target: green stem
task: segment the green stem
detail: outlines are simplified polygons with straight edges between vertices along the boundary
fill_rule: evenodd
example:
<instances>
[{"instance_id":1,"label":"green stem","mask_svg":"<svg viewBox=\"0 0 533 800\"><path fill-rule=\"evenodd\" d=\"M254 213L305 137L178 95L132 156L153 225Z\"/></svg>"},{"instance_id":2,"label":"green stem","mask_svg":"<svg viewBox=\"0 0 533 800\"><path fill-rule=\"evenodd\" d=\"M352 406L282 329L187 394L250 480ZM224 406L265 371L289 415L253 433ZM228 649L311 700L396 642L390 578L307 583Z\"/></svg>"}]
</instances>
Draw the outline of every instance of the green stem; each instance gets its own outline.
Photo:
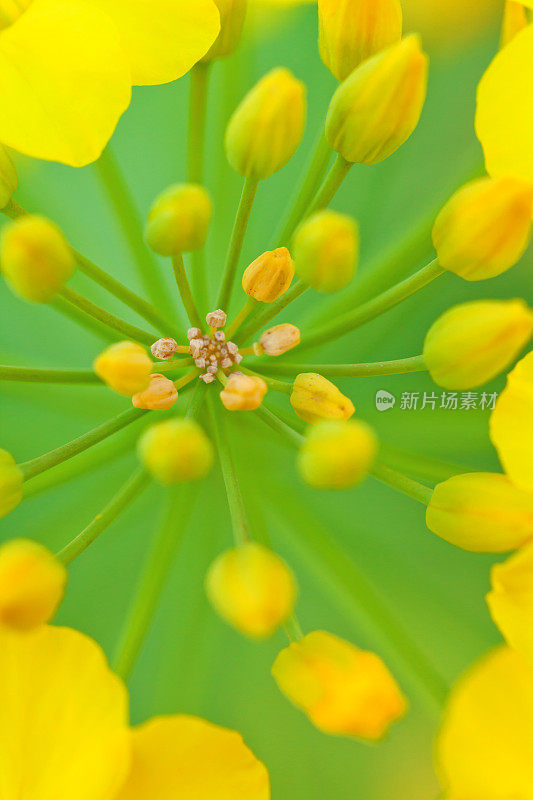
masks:
<instances>
[{"instance_id":1,"label":"green stem","mask_svg":"<svg viewBox=\"0 0 533 800\"><path fill-rule=\"evenodd\" d=\"M280 245L288 245L297 227L304 217L310 205L325 177L331 158L332 150L326 139L322 130L307 170L305 178L295 198L286 221L276 240Z\"/></svg>"},{"instance_id":2,"label":"green stem","mask_svg":"<svg viewBox=\"0 0 533 800\"><path fill-rule=\"evenodd\" d=\"M120 338L116 331L110 329L108 326L77 308L60 295L57 295L49 304L53 309L93 334L107 342L117 342Z\"/></svg>"},{"instance_id":3,"label":"green stem","mask_svg":"<svg viewBox=\"0 0 533 800\"><path fill-rule=\"evenodd\" d=\"M252 320L240 333L238 338L239 342L246 342L259 330L263 327L283 310L291 303L303 294L308 288L310 287L298 278L286 293L272 303L267 304L263 311Z\"/></svg>"},{"instance_id":4,"label":"green stem","mask_svg":"<svg viewBox=\"0 0 533 800\"><path fill-rule=\"evenodd\" d=\"M191 365L194 363L192 358L180 358L168 361L158 362L154 362L152 370L153 370L153 373L163 373L170 372L174 370L181 369Z\"/></svg>"},{"instance_id":5,"label":"green stem","mask_svg":"<svg viewBox=\"0 0 533 800\"><path fill-rule=\"evenodd\" d=\"M425 505L429 503L433 491L434 490L381 463L376 463L370 473L377 479Z\"/></svg>"},{"instance_id":6,"label":"green stem","mask_svg":"<svg viewBox=\"0 0 533 800\"><path fill-rule=\"evenodd\" d=\"M148 485L151 479L147 472L142 468L136 470L102 510L83 531L70 542L57 554L57 558L65 564L69 564L87 548L126 508Z\"/></svg>"},{"instance_id":7,"label":"green stem","mask_svg":"<svg viewBox=\"0 0 533 800\"><path fill-rule=\"evenodd\" d=\"M168 295L165 284L157 265L143 239L142 233L143 227L141 218L123 173L109 145L95 165L112 207L115 213L131 255L137 267L144 289L157 308L166 307L171 314L173 309L169 306Z\"/></svg>"},{"instance_id":8,"label":"green stem","mask_svg":"<svg viewBox=\"0 0 533 800\"><path fill-rule=\"evenodd\" d=\"M253 204L258 187L258 180L251 178L246 178L244 184L234 224L228 250L224 272L217 303L217 307L227 310L232 291L235 276Z\"/></svg>"},{"instance_id":9,"label":"green stem","mask_svg":"<svg viewBox=\"0 0 533 800\"><path fill-rule=\"evenodd\" d=\"M293 447L299 448L305 438L285 422L275 413L263 404L254 413L268 425L272 429L278 433Z\"/></svg>"},{"instance_id":10,"label":"green stem","mask_svg":"<svg viewBox=\"0 0 533 800\"><path fill-rule=\"evenodd\" d=\"M174 385L176 389L181 389L190 383L197 377L199 376L200 372L199 368L195 368L178 380L174 381Z\"/></svg>"},{"instance_id":11,"label":"green stem","mask_svg":"<svg viewBox=\"0 0 533 800\"><path fill-rule=\"evenodd\" d=\"M184 263L182 254L180 253L172 257L172 263L174 274L181 299L187 313L188 318L192 326L202 328L202 321L200 316L190 287Z\"/></svg>"},{"instance_id":12,"label":"green stem","mask_svg":"<svg viewBox=\"0 0 533 800\"><path fill-rule=\"evenodd\" d=\"M260 378L265 381L268 387L273 390L291 396L293 388L292 383L278 380L263 375L247 368L241 367L241 371L245 374Z\"/></svg>"},{"instance_id":13,"label":"green stem","mask_svg":"<svg viewBox=\"0 0 533 800\"><path fill-rule=\"evenodd\" d=\"M382 362L351 364L293 364L261 361L258 365L261 376L263 372L292 376L307 372L316 372L325 377L370 377L418 372L427 370L423 357L423 355Z\"/></svg>"},{"instance_id":14,"label":"green stem","mask_svg":"<svg viewBox=\"0 0 533 800\"><path fill-rule=\"evenodd\" d=\"M249 296L246 302L233 321L226 330L226 339L230 340L234 333L240 328L242 324L259 305L258 301Z\"/></svg>"},{"instance_id":15,"label":"green stem","mask_svg":"<svg viewBox=\"0 0 533 800\"><path fill-rule=\"evenodd\" d=\"M209 397L209 404L221 469L225 485L235 541L238 546L246 543L250 539L244 503L232 454L230 448L226 425L226 419L212 392Z\"/></svg>"},{"instance_id":16,"label":"green stem","mask_svg":"<svg viewBox=\"0 0 533 800\"><path fill-rule=\"evenodd\" d=\"M88 300L84 296L70 288L66 286L61 289L59 294L62 298L75 307L80 311L106 325L113 330L121 334L127 338L146 345L151 345L156 340L157 336L132 325L110 313Z\"/></svg>"},{"instance_id":17,"label":"green stem","mask_svg":"<svg viewBox=\"0 0 533 800\"><path fill-rule=\"evenodd\" d=\"M312 334L304 337L299 347L300 351L335 340L364 325L397 305L427 285L445 272L436 259L434 260L411 276L366 303L322 326L314 329Z\"/></svg>"},{"instance_id":18,"label":"green stem","mask_svg":"<svg viewBox=\"0 0 533 800\"><path fill-rule=\"evenodd\" d=\"M299 622L296 616L294 614L285 622L284 627L285 632L288 638L291 643L296 643L302 639L304 635Z\"/></svg>"},{"instance_id":19,"label":"green stem","mask_svg":"<svg viewBox=\"0 0 533 800\"><path fill-rule=\"evenodd\" d=\"M319 210L327 208L353 166L353 163L346 161L339 153L333 165L317 195L309 211L309 215Z\"/></svg>"},{"instance_id":20,"label":"green stem","mask_svg":"<svg viewBox=\"0 0 533 800\"><path fill-rule=\"evenodd\" d=\"M101 379L91 370L46 369L0 365L0 380L59 384L89 384L102 385Z\"/></svg>"},{"instance_id":21,"label":"green stem","mask_svg":"<svg viewBox=\"0 0 533 800\"><path fill-rule=\"evenodd\" d=\"M146 414L148 411L131 408L93 429L69 442L43 455L19 465L24 475L24 480L28 480L33 477L67 460L100 442Z\"/></svg>"},{"instance_id":22,"label":"green stem","mask_svg":"<svg viewBox=\"0 0 533 800\"><path fill-rule=\"evenodd\" d=\"M427 481L433 483L444 481L455 475L479 471L479 467L472 465L459 464L440 459L418 452L413 452L397 447L381 443L380 448L380 457L387 466L409 475L415 476L417 480Z\"/></svg>"}]
</instances>

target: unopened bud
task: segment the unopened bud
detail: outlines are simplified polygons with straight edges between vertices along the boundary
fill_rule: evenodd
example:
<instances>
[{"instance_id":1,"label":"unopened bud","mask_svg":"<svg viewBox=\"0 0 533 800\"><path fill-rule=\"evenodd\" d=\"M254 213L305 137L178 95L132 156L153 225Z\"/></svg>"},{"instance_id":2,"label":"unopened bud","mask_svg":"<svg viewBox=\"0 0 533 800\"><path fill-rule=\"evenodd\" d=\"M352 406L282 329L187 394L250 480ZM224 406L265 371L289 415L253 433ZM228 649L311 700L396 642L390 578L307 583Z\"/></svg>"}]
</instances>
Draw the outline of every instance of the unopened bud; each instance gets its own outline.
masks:
<instances>
[{"instance_id":1,"label":"unopened bud","mask_svg":"<svg viewBox=\"0 0 533 800\"><path fill-rule=\"evenodd\" d=\"M247 410L254 410L259 408L267 391L267 385L264 380L256 376L243 375L242 373L234 373L229 376L226 386L220 393L220 397L225 408L230 411Z\"/></svg>"},{"instance_id":2,"label":"unopened bud","mask_svg":"<svg viewBox=\"0 0 533 800\"><path fill-rule=\"evenodd\" d=\"M202 186L195 184L176 184L165 190L155 201L149 213L145 233L147 243L157 253L164 256L174 256L180 253L198 250L204 246L208 231L212 213L212 202L207 192Z\"/></svg>"},{"instance_id":3,"label":"unopened bud","mask_svg":"<svg viewBox=\"0 0 533 800\"><path fill-rule=\"evenodd\" d=\"M0 209L3 209L10 201L18 185L18 178L16 170L5 148L0 144Z\"/></svg>"},{"instance_id":4,"label":"unopened bud","mask_svg":"<svg viewBox=\"0 0 533 800\"><path fill-rule=\"evenodd\" d=\"M267 251L252 262L246 269L243 275L242 284L244 291L251 297L258 301L268 303L273 302L286 292L290 285L294 276L294 263L286 246L271 251Z\"/></svg>"},{"instance_id":5,"label":"unopened bud","mask_svg":"<svg viewBox=\"0 0 533 800\"><path fill-rule=\"evenodd\" d=\"M7 450L0 449L0 518L5 516L18 506L22 499L23 475L14 458Z\"/></svg>"},{"instance_id":6,"label":"unopened bud","mask_svg":"<svg viewBox=\"0 0 533 800\"><path fill-rule=\"evenodd\" d=\"M495 377L511 363L533 336L533 313L522 299L506 301L475 301L458 305L448 310L431 326L425 339L423 353L425 363L433 380L441 387L451 390L462 390L480 386Z\"/></svg>"},{"instance_id":7,"label":"unopened bud","mask_svg":"<svg viewBox=\"0 0 533 800\"><path fill-rule=\"evenodd\" d=\"M63 597L68 574L64 566L50 550L34 541L19 539L7 542L0 547L0 624L20 630L26 631L47 623L54 615Z\"/></svg>"},{"instance_id":8,"label":"unopened bud","mask_svg":"<svg viewBox=\"0 0 533 800\"><path fill-rule=\"evenodd\" d=\"M362 62L399 41L402 34L402 10L399 0L330 0L319 0L318 6L319 16L319 46L321 58L326 66L339 81L343 81Z\"/></svg>"},{"instance_id":9,"label":"unopened bud","mask_svg":"<svg viewBox=\"0 0 533 800\"><path fill-rule=\"evenodd\" d=\"M171 360L178 348L177 342L171 338L161 338L154 343L151 347L151 352L154 357L161 360Z\"/></svg>"},{"instance_id":10,"label":"unopened bud","mask_svg":"<svg viewBox=\"0 0 533 800\"><path fill-rule=\"evenodd\" d=\"M344 489L358 485L367 475L375 460L377 449L377 439L371 427L358 420L341 421L335 420L325 420L312 425L299 452L298 467L303 479L314 488L329 489Z\"/></svg>"},{"instance_id":11,"label":"unopened bud","mask_svg":"<svg viewBox=\"0 0 533 800\"><path fill-rule=\"evenodd\" d=\"M112 389L122 395L131 396L144 390L149 384L152 362L142 345L128 341L122 341L110 346L95 359L93 366L95 373Z\"/></svg>"},{"instance_id":12,"label":"unopened bud","mask_svg":"<svg viewBox=\"0 0 533 800\"><path fill-rule=\"evenodd\" d=\"M491 581L492 589L486 597L491 616L510 646L517 650L533 667L533 627L531 623L533 618L533 543L532 541L503 563L494 565L491 571Z\"/></svg>"},{"instance_id":13,"label":"unopened bud","mask_svg":"<svg viewBox=\"0 0 533 800\"><path fill-rule=\"evenodd\" d=\"M533 537L533 495L514 486L506 475L495 473L468 473L455 476L437 485L434 490L427 509L426 522L429 529L447 542L468 551L498 553L505 552L521 546Z\"/></svg>"},{"instance_id":14,"label":"unopened bud","mask_svg":"<svg viewBox=\"0 0 533 800\"><path fill-rule=\"evenodd\" d=\"M136 408L152 410L168 410L175 404L178 399L178 393L172 381L162 374L152 374L150 377L150 382L147 388L132 396L132 403Z\"/></svg>"},{"instance_id":15,"label":"unopened bud","mask_svg":"<svg viewBox=\"0 0 533 800\"><path fill-rule=\"evenodd\" d=\"M231 55L237 47L240 39L245 18L247 6L247 0L214 0L220 14L220 32L216 40L202 60L204 62L227 57Z\"/></svg>"},{"instance_id":16,"label":"unopened bud","mask_svg":"<svg viewBox=\"0 0 533 800\"><path fill-rule=\"evenodd\" d=\"M533 185L514 177L483 178L470 182L456 192L438 215L433 228L433 241L440 265L469 281L483 280L503 273L515 264L524 252L529 241L533 206Z\"/></svg>"},{"instance_id":17,"label":"unopened bud","mask_svg":"<svg viewBox=\"0 0 533 800\"><path fill-rule=\"evenodd\" d=\"M290 159L301 142L305 125L306 111L305 86L286 69L277 68L265 75L246 96L236 110L230 120L226 133L225 142L227 157L232 167L243 176L259 180L265 179L282 168Z\"/></svg>"},{"instance_id":18,"label":"unopened bud","mask_svg":"<svg viewBox=\"0 0 533 800\"><path fill-rule=\"evenodd\" d=\"M192 419L185 418L164 421L150 427L142 435L138 444L138 451L141 461L153 476L161 483L165 485L199 480L205 476L212 467L214 456L212 444L200 426Z\"/></svg>"},{"instance_id":19,"label":"unopened bud","mask_svg":"<svg viewBox=\"0 0 533 800\"><path fill-rule=\"evenodd\" d=\"M302 281L319 291L330 293L336 292L344 288L351 282L357 265L359 253L359 235L357 223L351 217L327 210L318 212L309 217L297 230L293 242L293 248L295 271Z\"/></svg>"},{"instance_id":20,"label":"unopened bud","mask_svg":"<svg viewBox=\"0 0 533 800\"><path fill-rule=\"evenodd\" d=\"M334 384L322 376L316 373L301 373L295 379L290 401L297 415L307 422L312 423L323 419L340 420L347 420L352 416L355 410L354 406L350 399L342 394Z\"/></svg>"},{"instance_id":21,"label":"unopened bud","mask_svg":"<svg viewBox=\"0 0 533 800\"><path fill-rule=\"evenodd\" d=\"M223 619L242 633L253 638L262 639L271 636L277 629L293 612L296 594L296 583L292 572L283 560L270 550L256 543L250 542L222 553L211 566L206 577L206 591L213 606Z\"/></svg>"},{"instance_id":22,"label":"unopened bud","mask_svg":"<svg viewBox=\"0 0 533 800\"><path fill-rule=\"evenodd\" d=\"M427 82L427 58L421 50L419 36L411 35L392 47L364 62L339 86L331 101L326 122L326 137L332 148L350 163L375 164L381 162L396 151L409 137L417 126L425 99Z\"/></svg>"},{"instance_id":23,"label":"unopened bud","mask_svg":"<svg viewBox=\"0 0 533 800\"><path fill-rule=\"evenodd\" d=\"M405 713L406 701L397 683L382 660L374 653L362 650L350 643L328 632L314 631L280 652L272 668L272 673L280 689L292 703L304 711L315 726L326 733L360 738L374 741L382 738L391 724Z\"/></svg>"},{"instance_id":24,"label":"unopened bud","mask_svg":"<svg viewBox=\"0 0 533 800\"><path fill-rule=\"evenodd\" d=\"M264 353L270 356L278 356L296 347L300 342L300 330L295 326L289 323L284 323L275 326L264 332L260 338L258 345L254 345L255 355L260 355Z\"/></svg>"},{"instance_id":25,"label":"unopened bud","mask_svg":"<svg viewBox=\"0 0 533 800\"><path fill-rule=\"evenodd\" d=\"M2 233L0 251L0 268L13 291L26 300L39 303L50 302L74 272L75 262L73 253L59 228L53 223L43 217L27 215L7 226Z\"/></svg>"}]
</instances>

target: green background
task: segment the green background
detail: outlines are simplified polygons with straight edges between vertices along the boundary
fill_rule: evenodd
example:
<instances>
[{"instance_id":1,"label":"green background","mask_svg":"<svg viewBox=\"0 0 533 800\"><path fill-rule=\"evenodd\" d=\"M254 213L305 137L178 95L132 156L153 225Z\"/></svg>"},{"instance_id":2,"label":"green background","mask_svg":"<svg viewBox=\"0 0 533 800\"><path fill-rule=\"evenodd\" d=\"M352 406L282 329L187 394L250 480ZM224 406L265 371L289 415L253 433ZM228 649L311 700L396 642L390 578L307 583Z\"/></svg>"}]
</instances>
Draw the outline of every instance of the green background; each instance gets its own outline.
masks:
<instances>
[{"instance_id":1,"label":"green background","mask_svg":"<svg viewBox=\"0 0 533 800\"><path fill-rule=\"evenodd\" d=\"M297 611L304 629L324 628L381 653L394 670L410 700L410 712L378 746L323 736L278 692L268 670L285 642L282 632L264 645L248 642L223 624L207 606L201 583L208 563L232 538L219 470L206 480L191 524L130 683L133 722L159 713L190 712L238 730L271 771L274 799L332 798L422 800L439 794L432 763L432 744L439 713L354 595L358 590L357 572L347 572L344 582L330 572L321 555L304 543L311 534L331 536L372 584L449 684L474 658L499 640L484 603L491 558L464 553L435 538L425 527L423 506L370 479L356 491L316 493L301 485L292 454L253 418L241 413L228 420L245 492L262 500L265 522L276 549L290 561L302 587ZM459 51L433 52L428 99L418 130L400 151L377 168L355 167L332 206L354 214L360 221L362 240L361 276L433 210L482 162L474 131L475 87L497 45L494 31L464 44ZM315 9L304 7L268 33L249 30L239 53L214 69L208 125L207 183L214 196L216 213L208 251L213 287L220 274L241 182L223 160L222 133L230 111L244 92L267 70L281 63L291 68L309 87L309 122L303 145L288 167L260 187L243 253L242 267L268 247L310 151L335 83L317 56ZM165 491L153 486L71 568L67 597L56 620L94 636L111 656L140 571L165 506ZM377 413L373 397L379 388L395 393L434 390L428 375L415 375L337 381L353 400L360 416L374 425L385 447L442 458L476 469L498 468L487 434L488 411L400 410ZM59 223L77 248L136 290L138 277L93 167L77 170L18 158L20 186L15 198L31 211L41 211ZM156 193L184 176L188 79L173 84L135 90L132 105L120 123L112 143L143 217ZM470 285L451 275L439 279L395 311L334 344L304 355L307 363L383 360L419 354L427 327L446 307L466 299L523 296L532 260L531 250L514 270L494 280ZM63 387L9 383L2 386L1 444L21 462L62 444L127 407L126 401L102 387ZM121 434L125 453L90 473L27 500L2 523L2 537L27 536L59 549L88 523L130 473L135 463L132 445L143 423ZM11 365L88 368L103 345L99 339L47 308L19 302L2 283L1 361ZM340 300L310 292L282 315L284 320L311 325L313 318L331 316ZM71 285L134 323L140 321L79 274ZM398 264L398 275L406 274L419 264ZM171 298L175 292L167 264L163 264ZM488 388L500 390L502 378ZM287 397L274 400L287 408Z\"/></svg>"}]
</instances>

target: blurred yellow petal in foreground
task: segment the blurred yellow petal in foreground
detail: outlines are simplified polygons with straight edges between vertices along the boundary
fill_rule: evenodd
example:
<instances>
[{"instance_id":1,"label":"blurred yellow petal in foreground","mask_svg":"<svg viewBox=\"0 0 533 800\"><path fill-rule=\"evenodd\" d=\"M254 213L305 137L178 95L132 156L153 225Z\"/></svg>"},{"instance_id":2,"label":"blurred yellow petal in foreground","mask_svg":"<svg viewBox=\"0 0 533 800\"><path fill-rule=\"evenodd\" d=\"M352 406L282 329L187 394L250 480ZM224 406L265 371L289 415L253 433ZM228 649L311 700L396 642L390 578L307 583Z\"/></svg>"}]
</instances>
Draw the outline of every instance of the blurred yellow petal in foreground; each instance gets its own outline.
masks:
<instances>
[{"instance_id":1,"label":"blurred yellow petal in foreground","mask_svg":"<svg viewBox=\"0 0 533 800\"><path fill-rule=\"evenodd\" d=\"M179 715L155 718L133 730L133 761L130 776L116 800L213 800L270 800L269 778L266 768L246 746L239 734L192 716Z\"/></svg>"},{"instance_id":2,"label":"blurred yellow petal in foreground","mask_svg":"<svg viewBox=\"0 0 533 800\"><path fill-rule=\"evenodd\" d=\"M491 572L491 579L492 589L487 596L487 602L493 619L509 644L524 656L533 667L533 544L529 544L501 564L495 565Z\"/></svg>"},{"instance_id":3,"label":"blurred yellow petal in foreground","mask_svg":"<svg viewBox=\"0 0 533 800\"><path fill-rule=\"evenodd\" d=\"M109 670L103 653L99 646L86 636L71 629L43 626L32 632L23 634L0 630L0 727L5 745L0 748L0 784L2 798L24 800L110 800L114 797L126 775L129 764L129 745L127 695L123 683Z\"/></svg>"},{"instance_id":4,"label":"blurred yellow petal in foreground","mask_svg":"<svg viewBox=\"0 0 533 800\"><path fill-rule=\"evenodd\" d=\"M533 670L519 654L507 647L500 647L484 657L462 676L449 697L436 748L437 769L447 797L460 800L533 800Z\"/></svg>"}]
</instances>

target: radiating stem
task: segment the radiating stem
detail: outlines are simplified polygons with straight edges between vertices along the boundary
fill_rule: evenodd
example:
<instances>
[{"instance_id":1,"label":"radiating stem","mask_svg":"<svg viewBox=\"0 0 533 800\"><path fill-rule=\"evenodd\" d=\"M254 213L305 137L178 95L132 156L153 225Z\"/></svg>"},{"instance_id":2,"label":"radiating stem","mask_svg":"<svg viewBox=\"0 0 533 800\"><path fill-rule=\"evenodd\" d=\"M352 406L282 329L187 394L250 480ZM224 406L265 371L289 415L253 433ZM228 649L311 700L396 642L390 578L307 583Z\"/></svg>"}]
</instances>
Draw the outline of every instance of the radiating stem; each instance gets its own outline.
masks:
<instances>
[{"instance_id":1,"label":"radiating stem","mask_svg":"<svg viewBox=\"0 0 533 800\"><path fill-rule=\"evenodd\" d=\"M427 370L423 357L423 355L381 362L353 364L297 364L279 363L274 358L267 361L263 360L256 365L260 373L286 375L291 376L306 372L315 372L325 377L370 377L418 372Z\"/></svg>"},{"instance_id":2,"label":"radiating stem","mask_svg":"<svg viewBox=\"0 0 533 800\"><path fill-rule=\"evenodd\" d=\"M335 340L371 321L400 303L444 273L445 272L436 259L405 280L397 284L368 302L318 328L314 328L313 333L302 337L302 341L299 347L300 351Z\"/></svg>"},{"instance_id":3,"label":"radiating stem","mask_svg":"<svg viewBox=\"0 0 533 800\"><path fill-rule=\"evenodd\" d=\"M0 380L8 381L31 382L57 384L85 384L102 385L101 379L91 370L46 369L0 365Z\"/></svg>"},{"instance_id":4,"label":"radiating stem","mask_svg":"<svg viewBox=\"0 0 533 800\"><path fill-rule=\"evenodd\" d=\"M249 297L244 305L233 321L226 330L226 339L229 340L233 335L240 328L243 323L258 306L260 304L253 297Z\"/></svg>"},{"instance_id":5,"label":"radiating stem","mask_svg":"<svg viewBox=\"0 0 533 800\"><path fill-rule=\"evenodd\" d=\"M264 309L247 325L239 332L238 341L246 342L259 330L307 290L310 287L302 281L297 279L286 293L272 303L266 304Z\"/></svg>"},{"instance_id":6,"label":"radiating stem","mask_svg":"<svg viewBox=\"0 0 533 800\"><path fill-rule=\"evenodd\" d=\"M170 372L177 369L181 369L191 365L194 363L192 358L181 358L168 361L154 362L153 367L153 373L163 373Z\"/></svg>"},{"instance_id":7,"label":"radiating stem","mask_svg":"<svg viewBox=\"0 0 533 800\"><path fill-rule=\"evenodd\" d=\"M302 639L304 635L298 620L294 614L284 623L284 629L288 638L291 643L295 643Z\"/></svg>"},{"instance_id":8,"label":"radiating stem","mask_svg":"<svg viewBox=\"0 0 533 800\"><path fill-rule=\"evenodd\" d=\"M259 377L265 382L270 389L288 395L292 394L292 383L290 383L265 376L247 368L241 366L240 369L244 374Z\"/></svg>"},{"instance_id":9,"label":"radiating stem","mask_svg":"<svg viewBox=\"0 0 533 800\"><path fill-rule=\"evenodd\" d=\"M304 437L281 419L279 415L263 405L253 412L268 425L272 429L281 435L290 445L298 448L303 441Z\"/></svg>"},{"instance_id":10,"label":"radiating stem","mask_svg":"<svg viewBox=\"0 0 533 800\"><path fill-rule=\"evenodd\" d=\"M377 462L371 470L371 474L380 481L392 487L423 504L427 505L433 492L431 488L412 479L399 472L388 467L382 463Z\"/></svg>"},{"instance_id":11,"label":"radiating stem","mask_svg":"<svg viewBox=\"0 0 533 800\"><path fill-rule=\"evenodd\" d=\"M65 564L69 564L87 548L126 508L148 485L151 479L147 472L142 468L136 470L102 510L96 516L87 527L70 542L57 554L57 558Z\"/></svg>"},{"instance_id":12,"label":"radiating stem","mask_svg":"<svg viewBox=\"0 0 533 800\"><path fill-rule=\"evenodd\" d=\"M200 370L197 368L195 368L178 380L174 381L174 385L176 389L180 389L184 388L187 384L191 383L200 374Z\"/></svg>"},{"instance_id":13,"label":"radiating stem","mask_svg":"<svg viewBox=\"0 0 533 800\"><path fill-rule=\"evenodd\" d=\"M120 339L120 335L113 329L93 317L88 315L63 297L59 295L57 295L49 304L53 309L93 334L107 342L115 342Z\"/></svg>"},{"instance_id":14,"label":"radiating stem","mask_svg":"<svg viewBox=\"0 0 533 800\"><path fill-rule=\"evenodd\" d=\"M277 236L275 240L278 244L288 246L295 230L304 217L315 195L324 179L331 158L332 150L322 130L311 160L308 166L305 178L295 198L287 219L281 231Z\"/></svg>"},{"instance_id":15,"label":"radiating stem","mask_svg":"<svg viewBox=\"0 0 533 800\"><path fill-rule=\"evenodd\" d=\"M156 262L143 240L143 224L130 190L120 167L109 146L95 164L105 190L116 215L131 255L135 262L145 290L152 301L159 308L163 307L172 312L168 299L168 293L163 279Z\"/></svg>"},{"instance_id":16,"label":"radiating stem","mask_svg":"<svg viewBox=\"0 0 533 800\"><path fill-rule=\"evenodd\" d=\"M321 187L309 211L309 214L327 208L353 166L353 163L346 161L339 153L329 173Z\"/></svg>"},{"instance_id":17,"label":"radiating stem","mask_svg":"<svg viewBox=\"0 0 533 800\"><path fill-rule=\"evenodd\" d=\"M23 473L25 481L71 458L105 439L146 414L148 411L135 408L130 408L110 420L52 451L29 461L21 463L19 466Z\"/></svg>"},{"instance_id":18,"label":"radiating stem","mask_svg":"<svg viewBox=\"0 0 533 800\"><path fill-rule=\"evenodd\" d=\"M141 329L119 318L97 305L88 300L81 294L66 286L61 289L59 294L62 298L85 314L97 320L127 338L149 346L156 340L157 336Z\"/></svg>"},{"instance_id":19,"label":"radiating stem","mask_svg":"<svg viewBox=\"0 0 533 800\"><path fill-rule=\"evenodd\" d=\"M218 307L227 310L232 291L235 276L253 204L258 187L258 180L251 178L246 178L244 184L234 224L226 260L225 268L217 302Z\"/></svg>"},{"instance_id":20,"label":"radiating stem","mask_svg":"<svg viewBox=\"0 0 533 800\"><path fill-rule=\"evenodd\" d=\"M202 321L193 296L188 279L184 263L182 254L180 253L172 257L172 265L178 289L189 320L192 326L202 328Z\"/></svg>"}]
</instances>

